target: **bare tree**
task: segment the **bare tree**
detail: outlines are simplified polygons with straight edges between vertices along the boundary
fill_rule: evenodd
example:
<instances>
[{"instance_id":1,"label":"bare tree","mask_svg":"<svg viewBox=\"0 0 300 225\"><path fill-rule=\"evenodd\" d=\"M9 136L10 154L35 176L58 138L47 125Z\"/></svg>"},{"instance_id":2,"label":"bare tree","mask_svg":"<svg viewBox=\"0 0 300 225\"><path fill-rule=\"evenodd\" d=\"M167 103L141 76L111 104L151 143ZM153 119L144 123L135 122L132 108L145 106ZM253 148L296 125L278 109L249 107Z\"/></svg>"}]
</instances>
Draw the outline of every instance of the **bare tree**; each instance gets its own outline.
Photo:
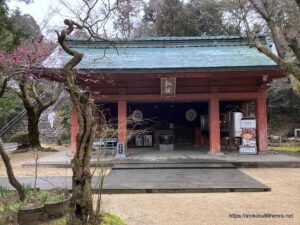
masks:
<instances>
[{"instance_id":1,"label":"bare tree","mask_svg":"<svg viewBox=\"0 0 300 225\"><path fill-rule=\"evenodd\" d=\"M298 63L300 62L300 29L299 25L300 21L300 9L298 0L293 1L293 0L284 1L270 0L265 1L259 0L250 0L253 6L266 22L270 30L279 55L274 54L270 49L256 41L256 45L259 50L281 66L285 72L294 78L300 81L300 68ZM287 17L287 19L283 19L282 16ZM286 27L282 26L286 25Z\"/></svg>"},{"instance_id":2,"label":"bare tree","mask_svg":"<svg viewBox=\"0 0 300 225\"><path fill-rule=\"evenodd\" d=\"M90 164L93 142L97 127L94 119L95 111L95 105L90 93L87 91L81 90L76 81L76 75L72 69L82 61L83 54L70 48L66 40L67 36L78 31L82 33L89 39L99 39L110 44L112 43L106 39L105 25L112 12L115 8L111 6L109 0L90 0L92 1L84 0L76 7L72 4L61 1L73 15L78 22L67 19L63 21L67 28L56 32L58 36L58 42L64 51L72 57L63 67L61 73L66 90L69 92L72 105L76 109L78 117L79 131L76 138L76 152L72 162L72 169L73 173L72 182L72 194L70 204L70 218L68 223L73 225L80 224L100 224L100 218L94 213L91 186L92 174L90 170Z\"/></svg>"},{"instance_id":3,"label":"bare tree","mask_svg":"<svg viewBox=\"0 0 300 225\"><path fill-rule=\"evenodd\" d=\"M96 215L100 216L102 201L102 196L105 178L112 166L111 159L105 158L106 154L106 147L104 143L104 140L115 138L117 137L119 130L115 128L118 124L115 124L111 121L106 121L104 114L102 109L98 111L99 119L101 125L97 130L96 136L98 137L103 144L97 151L97 156L96 167L93 172L93 176L97 172L98 177L96 185L97 189L96 194ZM147 128L142 129L138 129L138 127L142 127L149 122L154 122L150 119L145 119L135 118L131 115L132 116L127 117L125 126L130 127L127 130L127 141L134 137L138 135L143 135L149 133L153 131L153 130L148 124ZM112 154L116 154L116 152L112 152Z\"/></svg>"},{"instance_id":4,"label":"bare tree","mask_svg":"<svg viewBox=\"0 0 300 225\"><path fill-rule=\"evenodd\" d=\"M97 219L94 213L91 189L91 183L92 175L90 171L90 163L92 147L96 129L96 124L94 118L94 103L88 92L82 91L80 89L75 83L74 76L72 69L79 64L83 57L83 54L76 51L70 48L65 40L67 36L71 34L76 29L84 29L84 27L71 20L65 20L64 22L69 28L62 30L59 34L57 31L58 37L58 42L66 53L73 57L62 67L62 74L66 88L70 95L71 101L73 105L76 109L78 114L79 132L76 138L77 142L77 147L75 155L72 161L72 169L73 173L72 184L72 195L70 204L71 208L69 224L93 224Z\"/></svg>"},{"instance_id":5,"label":"bare tree","mask_svg":"<svg viewBox=\"0 0 300 225\"><path fill-rule=\"evenodd\" d=\"M259 42L259 40L255 37L256 31L255 29L250 30L249 21L245 16L243 19L248 28L247 31L248 38L253 41L259 51L263 53L279 65L286 73L289 77L294 90L299 93L300 89L300 69L299 65L300 57L300 29L299 25L300 21L300 14L299 1L295 0L280 1L278 0L268 0L264 1L260 0L250 0L251 5L266 23L267 27L270 31L277 50L279 54L274 53L271 49ZM245 1L238 0L242 9L245 9Z\"/></svg>"},{"instance_id":6,"label":"bare tree","mask_svg":"<svg viewBox=\"0 0 300 225\"><path fill-rule=\"evenodd\" d=\"M248 1L244 0L233 0L228 3L232 8L230 13L242 26L243 32L248 39L259 51L263 53L279 65L288 76L295 92L299 94L300 86L300 69L299 65L300 55L300 29L299 25L300 21L300 16L299 0L293 0L282 1L278 0L252 0ZM265 33L270 32L278 53L276 53L263 43L261 43L258 37L260 33Z\"/></svg>"},{"instance_id":7,"label":"bare tree","mask_svg":"<svg viewBox=\"0 0 300 225\"><path fill-rule=\"evenodd\" d=\"M23 187L15 177L13 171L13 169L11 165L10 160L6 152L5 151L3 143L0 137L0 154L5 165L5 166L7 173L8 178L10 183L17 191L18 192L20 201L24 201L26 196Z\"/></svg>"}]
</instances>

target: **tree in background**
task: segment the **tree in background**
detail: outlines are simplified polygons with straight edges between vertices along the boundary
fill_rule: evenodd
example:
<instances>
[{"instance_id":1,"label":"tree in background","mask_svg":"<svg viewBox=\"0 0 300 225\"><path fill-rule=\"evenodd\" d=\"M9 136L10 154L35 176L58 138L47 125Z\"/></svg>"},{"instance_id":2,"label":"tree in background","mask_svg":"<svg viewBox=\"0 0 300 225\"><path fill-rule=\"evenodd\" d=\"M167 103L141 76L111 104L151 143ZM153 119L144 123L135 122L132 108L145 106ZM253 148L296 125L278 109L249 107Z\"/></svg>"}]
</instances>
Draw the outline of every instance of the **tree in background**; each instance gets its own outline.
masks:
<instances>
[{"instance_id":1,"label":"tree in background","mask_svg":"<svg viewBox=\"0 0 300 225\"><path fill-rule=\"evenodd\" d=\"M135 28L135 23L140 20L140 14L145 3L141 0L120 0L115 3L116 7L115 14L116 14L116 18L114 22L114 28L120 32L122 36L128 38L132 36L133 31Z\"/></svg>"},{"instance_id":2,"label":"tree in background","mask_svg":"<svg viewBox=\"0 0 300 225\"><path fill-rule=\"evenodd\" d=\"M240 35L240 28L234 24L230 23L226 20L226 9L222 1L211 0L204 0L200 1L196 0L183 1L177 0L150 0L148 5L144 6L144 18L140 23L139 27L135 29L135 35L138 36L190 36L213 35Z\"/></svg>"},{"instance_id":3,"label":"tree in background","mask_svg":"<svg viewBox=\"0 0 300 225\"><path fill-rule=\"evenodd\" d=\"M16 31L16 34L10 33L12 37L17 37L16 41L8 35L7 40L2 42L6 47L0 50L0 58L1 74L0 79L1 83L1 87L0 91L4 93L4 90L7 89L9 81L13 79L14 87L9 89L11 90L20 97L27 112L28 124L28 132L29 146L27 147L41 149L41 145L39 139L39 130L38 125L41 113L55 103L63 90L63 87L55 89L36 79L32 74L32 68L39 65L51 52L53 46L43 38L39 25L36 22L33 17L27 14L22 15L19 10L16 10L8 17L7 13L3 15L7 20L7 27L14 28L9 31ZM2 99L0 104L5 106L8 99ZM19 93L16 89L16 83L19 87ZM6 6L4 0L2 6ZM26 3L30 3L30 1L25 1ZM6 12L8 12L8 8L6 7Z\"/></svg>"},{"instance_id":4,"label":"tree in background","mask_svg":"<svg viewBox=\"0 0 300 225\"><path fill-rule=\"evenodd\" d=\"M186 4L186 9L188 13L190 22L190 26L192 26L194 30L194 35L239 35L240 31L239 27L238 27L233 24L227 22L225 18L226 12L222 3L222 2L215 0L192 0Z\"/></svg>"},{"instance_id":5,"label":"tree in background","mask_svg":"<svg viewBox=\"0 0 300 225\"><path fill-rule=\"evenodd\" d=\"M7 88L9 80L13 77L11 75L7 76L7 74L3 72L3 66L5 66L1 63L1 59L3 62L3 57L4 57L3 53L7 52L12 51L21 44L22 40L30 38L30 35L32 35L30 26L26 26L26 24L21 24L18 22L23 21L23 17L18 10L14 11L10 17L9 14L9 8L7 7L6 0L0 0L0 85L0 94L4 94L6 88ZM23 16L32 22L31 24L34 26L34 19L28 15ZM30 0L22 0L27 3L30 3Z\"/></svg>"},{"instance_id":6,"label":"tree in background","mask_svg":"<svg viewBox=\"0 0 300 225\"><path fill-rule=\"evenodd\" d=\"M292 133L299 123L298 117L300 104L299 95L300 86L299 83L299 55L299 30L300 18L299 1L295 0L280 1L278 0L233 0L229 2L224 0L227 13L227 19L232 23L241 27L241 34L248 39L250 43L267 56L278 64L286 73L287 77L274 81L268 89L269 102L269 127L271 132L276 135L286 136L290 133ZM270 34L271 39L268 44L268 47L257 38L261 34Z\"/></svg>"},{"instance_id":7,"label":"tree in background","mask_svg":"<svg viewBox=\"0 0 300 225\"><path fill-rule=\"evenodd\" d=\"M22 14L20 10L17 7L17 9L13 11L11 17L10 15L11 22L20 29L24 30L23 31L24 36L22 37L23 41L25 39L29 39L36 35L41 33L40 27L32 16L28 14Z\"/></svg>"},{"instance_id":8,"label":"tree in background","mask_svg":"<svg viewBox=\"0 0 300 225\"><path fill-rule=\"evenodd\" d=\"M137 21L137 25L134 29L133 32L133 36L138 37L152 37L157 36L155 25L156 19L157 14L160 7L164 0L150 0L148 3L143 5L144 6L142 12L143 10L143 15L141 20L139 21Z\"/></svg>"},{"instance_id":9,"label":"tree in background","mask_svg":"<svg viewBox=\"0 0 300 225\"><path fill-rule=\"evenodd\" d=\"M22 102L18 97L16 93L12 91L16 88L9 87L9 89L6 93L5 98L2 98L0 102L0 108L3 112L0 116L0 126L3 125L3 126L13 118L24 109ZM22 30L23 36L19 36L20 40L24 45L24 41L29 39L37 33L41 33L39 27L33 17L27 14L22 15L19 10L14 10L9 19L12 24L18 29ZM17 83L16 77L13 75L16 73L9 73L6 69L5 71L4 65L0 63L1 70L0 68L0 92L4 93L4 89L8 87L9 80L13 80L10 83ZM9 57L8 55L15 51L18 46L11 46L0 50L0 57ZM0 58L0 61L4 62L4 60Z\"/></svg>"},{"instance_id":10,"label":"tree in background","mask_svg":"<svg viewBox=\"0 0 300 225\"><path fill-rule=\"evenodd\" d=\"M0 0L0 83L1 81L0 90L0 98L2 98L7 90L9 81L14 75L11 74L7 75L5 71L5 67L4 62L5 58L4 53L12 50L18 46L21 42L21 40L27 36L24 32L24 27L21 27L14 23L12 19L8 16L8 8L6 4L5 0ZM24 190L22 186L15 177L13 171L10 161L9 157L5 151L3 143L0 137L0 154L5 166L10 184L16 189L19 195L20 201L24 201L26 196ZM27 0L24 2L29 3L31 0Z\"/></svg>"},{"instance_id":11,"label":"tree in background","mask_svg":"<svg viewBox=\"0 0 300 225\"><path fill-rule=\"evenodd\" d=\"M53 87L43 87L42 82L35 79L32 73L32 68L39 65L51 52L52 48L50 44L44 41L42 37L38 38L32 39L32 41L25 41L22 45L12 52L8 53L3 53L2 61L2 65L4 65L4 72L14 76L14 80L18 82L19 90L18 94L22 101L27 112L28 124L28 132L29 146L27 147L40 149L41 145L39 139L39 129L38 125L41 113L55 103L63 90L63 86L56 89Z\"/></svg>"},{"instance_id":12,"label":"tree in background","mask_svg":"<svg viewBox=\"0 0 300 225\"><path fill-rule=\"evenodd\" d=\"M292 85L296 92L300 90L300 69L299 65L300 59L300 5L299 0L289 0L285 1L275 0L252 0L248 1L244 0L233 0L229 4L234 14L232 14L240 24L243 24L243 30L245 35L257 48L260 51L278 64L286 73L289 77ZM276 47L277 53L270 48L261 43L257 37L257 35L262 33L270 33Z\"/></svg>"},{"instance_id":13,"label":"tree in background","mask_svg":"<svg viewBox=\"0 0 300 225\"><path fill-rule=\"evenodd\" d=\"M161 6L157 14L155 24L156 28L156 32L158 36L188 36L194 33L194 25L189 19L189 15L186 9L184 4L179 0L165 0L163 4Z\"/></svg>"},{"instance_id":14,"label":"tree in background","mask_svg":"<svg viewBox=\"0 0 300 225\"><path fill-rule=\"evenodd\" d=\"M0 48L1 50L10 51L21 44L21 41L25 38L31 37L30 36L30 31L29 27L25 26L21 26L25 24L19 24L17 20L20 16L20 15L19 11L14 11L10 16L9 13L9 8L7 7L6 0L0 0ZM23 0L23 2L29 3L31 2L27 0Z\"/></svg>"},{"instance_id":15,"label":"tree in background","mask_svg":"<svg viewBox=\"0 0 300 225\"><path fill-rule=\"evenodd\" d=\"M300 93L300 66L299 68L300 56L300 0L289 0L285 1L273 0L268 0L264 1L260 0L250 0L253 6L265 21L270 31L277 50L278 51L278 55L271 51L270 49L256 41L255 41L257 49L269 57L274 61L281 66L281 67L289 76L291 83L294 88L296 92Z\"/></svg>"}]
</instances>

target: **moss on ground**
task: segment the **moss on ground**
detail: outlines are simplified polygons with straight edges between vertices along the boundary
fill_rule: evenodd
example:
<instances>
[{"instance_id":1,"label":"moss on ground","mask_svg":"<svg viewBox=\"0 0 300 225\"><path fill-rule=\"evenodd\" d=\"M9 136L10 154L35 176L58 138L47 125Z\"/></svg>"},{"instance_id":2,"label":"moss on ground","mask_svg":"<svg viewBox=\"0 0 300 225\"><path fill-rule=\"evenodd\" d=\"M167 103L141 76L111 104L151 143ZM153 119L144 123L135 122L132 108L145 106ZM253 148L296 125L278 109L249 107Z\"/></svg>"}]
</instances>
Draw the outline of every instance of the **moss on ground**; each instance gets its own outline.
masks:
<instances>
[{"instance_id":1,"label":"moss on ground","mask_svg":"<svg viewBox=\"0 0 300 225\"><path fill-rule=\"evenodd\" d=\"M125 223L117 216L110 214L106 212L102 212L101 214L101 218L102 220L101 225L125 225ZM45 225L66 225L67 223L67 218L65 217L60 219L50 222L43 224Z\"/></svg>"},{"instance_id":2,"label":"moss on ground","mask_svg":"<svg viewBox=\"0 0 300 225\"><path fill-rule=\"evenodd\" d=\"M125 225L125 223L117 216L104 212L101 213L102 221L101 225Z\"/></svg>"},{"instance_id":3,"label":"moss on ground","mask_svg":"<svg viewBox=\"0 0 300 225\"><path fill-rule=\"evenodd\" d=\"M269 147L269 150L272 151L287 153L293 153L300 154L300 146L292 145L284 145L280 146L273 146Z\"/></svg>"}]
</instances>

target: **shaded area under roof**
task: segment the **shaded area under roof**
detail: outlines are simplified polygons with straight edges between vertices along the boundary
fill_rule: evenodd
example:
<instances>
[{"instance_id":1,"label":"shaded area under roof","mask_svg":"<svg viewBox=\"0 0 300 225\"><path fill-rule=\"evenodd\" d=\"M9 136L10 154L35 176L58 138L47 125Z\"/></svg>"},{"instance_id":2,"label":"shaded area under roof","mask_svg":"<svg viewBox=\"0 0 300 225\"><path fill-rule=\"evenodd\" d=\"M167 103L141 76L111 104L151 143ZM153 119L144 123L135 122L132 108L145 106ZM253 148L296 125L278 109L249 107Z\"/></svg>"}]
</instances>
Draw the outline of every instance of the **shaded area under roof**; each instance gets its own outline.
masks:
<instances>
[{"instance_id":1,"label":"shaded area under roof","mask_svg":"<svg viewBox=\"0 0 300 225\"><path fill-rule=\"evenodd\" d=\"M133 39L118 41L114 42L112 47L111 43L100 41L68 40L70 46L77 51L84 54L84 58L76 68L87 70L107 71L138 70L177 70L181 71L186 69L201 70L220 70L225 69L227 70L241 68L247 68L250 70L256 68L278 69L277 64L253 47L249 47L248 42L240 37L232 36L226 37L222 35L217 37L209 37L157 38ZM49 69L54 69L61 68L70 57L59 46L42 65Z\"/></svg>"}]
</instances>

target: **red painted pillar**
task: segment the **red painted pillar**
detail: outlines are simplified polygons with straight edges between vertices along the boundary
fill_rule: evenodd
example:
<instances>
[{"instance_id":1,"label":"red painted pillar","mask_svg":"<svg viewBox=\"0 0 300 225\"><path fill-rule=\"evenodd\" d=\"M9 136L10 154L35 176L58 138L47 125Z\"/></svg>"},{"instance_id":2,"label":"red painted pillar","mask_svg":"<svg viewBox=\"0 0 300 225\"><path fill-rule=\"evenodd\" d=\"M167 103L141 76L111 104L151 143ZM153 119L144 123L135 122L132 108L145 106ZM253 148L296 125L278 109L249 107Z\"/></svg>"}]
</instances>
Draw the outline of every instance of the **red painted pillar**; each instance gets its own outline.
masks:
<instances>
[{"instance_id":1,"label":"red painted pillar","mask_svg":"<svg viewBox=\"0 0 300 225\"><path fill-rule=\"evenodd\" d=\"M127 143L127 102L125 101L119 101L118 104L118 142L119 142L125 143L125 147Z\"/></svg>"},{"instance_id":2,"label":"red painted pillar","mask_svg":"<svg viewBox=\"0 0 300 225\"><path fill-rule=\"evenodd\" d=\"M72 107L71 120L71 147L69 153L69 155L75 155L76 151L77 144L76 143L76 138L79 131L79 127L78 120L77 111L75 107Z\"/></svg>"},{"instance_id":3,"label":"red painted pillar","mask_svg":"<svg viewBox=\"0 0 300 225\"><path fill-rule=\"evenodd\" d=\"M240 108L241 106L241 109L243 113L243 117L248 117L249 115L248 103L246 102L242 102Z\"/></svg>"},{"instance_id":4,"label":"red painted pillar","mask_svg":"<svg viewBox=\"0 0 300 225\"><path fill-rule=\"evenodd\" d=\"M220 130L219 113L219 99L214 97L212 97L209 101L209 131L210 149L210 153L213 154L221 154L220 134Z\"/></svg>"},{"instance_id":5,"label":"red painted pillar","mask_svg":"<svg viewBox=\"0 0 300 225\"><path fill-rule=\"evenodd\" d=\"M268 152L268 148L267 129L267 121L266 102L266 97L261 97L263 98L258 98L256 101L256 119L257 123L256 127L257 131L257 142L258 152L259 154L263 154Z\"/></svg>"}]
</instances>

